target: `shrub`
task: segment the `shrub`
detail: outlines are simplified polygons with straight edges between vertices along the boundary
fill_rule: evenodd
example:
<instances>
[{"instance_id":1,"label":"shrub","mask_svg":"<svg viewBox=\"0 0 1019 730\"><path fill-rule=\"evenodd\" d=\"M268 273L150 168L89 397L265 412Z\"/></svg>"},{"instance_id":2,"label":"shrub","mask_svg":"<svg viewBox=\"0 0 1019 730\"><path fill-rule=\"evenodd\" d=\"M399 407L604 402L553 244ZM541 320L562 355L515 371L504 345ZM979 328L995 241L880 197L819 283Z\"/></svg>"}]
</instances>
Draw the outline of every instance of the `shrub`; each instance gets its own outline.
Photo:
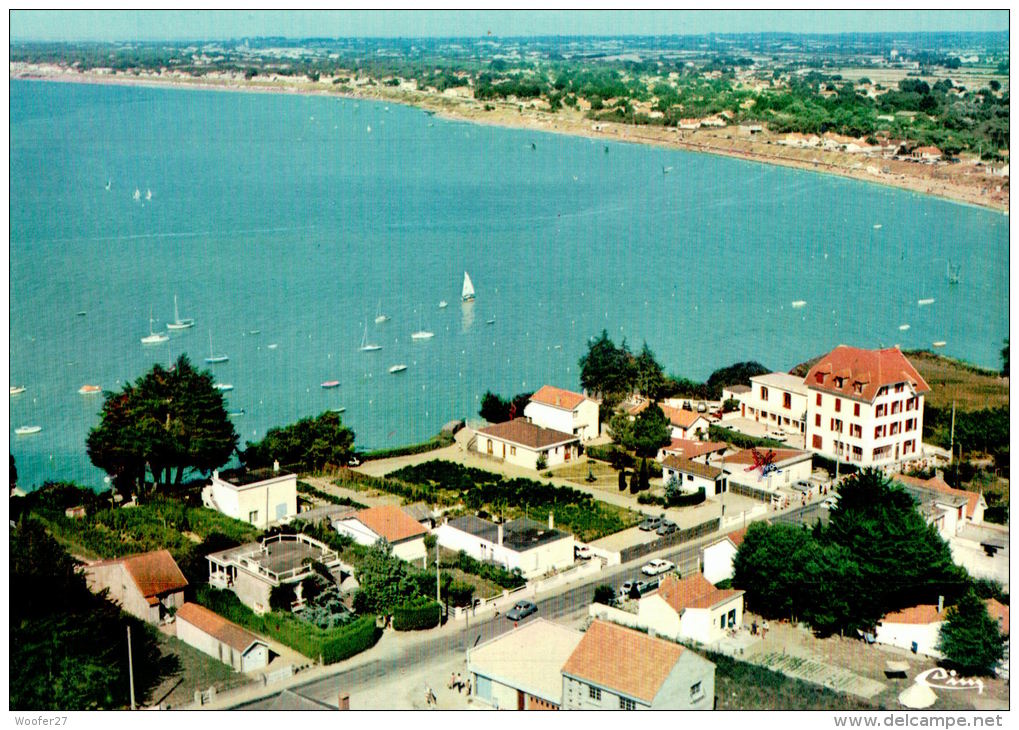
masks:
<instances>
[{"instance_id":1,"label":"shrub","mask_svg":"<svg viewBox=\"0 0 1019 730\"><path fill-rule=\"evenodd\" d=\"M361 461L375 460L407 455L423 453L451 445L454 441L453 434L444 432L427 441L395 448L370 451L361 455Z\"/></svg>"},{"instance_id":2,"label":"shrub","mask_svg":"<svg viewBox=\"0 0 1019 730\"><path fill-rule=\"evenodd\" d=\"M540 452L538 456L536 462L536 469L539 471L546 469L547 465L547 458L544 452Z\"/></svg>"},{"instance_id":3,"label":"shrub","mask_svg":"<svg viewBox=\"0 0 1019 730\"><path fill-rule=\"evenodd\" d=\"M786 444L772 439L752 437L727 428L715 425L709 425L709 439L713 441L723 441L730 444L744 449L757 447L778 448L785 448Z\"/></svg>"},{"instance_id":4,"label":"shrub","mask_svg":"<svg viewBox=\"0 0 1019 730\"><path fill-rule=\"evenodd\" d=\"M355 655L375 645L383 632L377 625L376 616L363 616L341 629L332 633L332 638L322 644L321 656L324 664L332 664Z\"/></svg>"},{"instance_id":5,"label":"shrub","mask_svg":"<svg viewBox=\"0 0 1019 730\"><path fill-rule=\"evenodd\" d=\"M678 493L673 495L668 501L668 506L673 507L678 507L691 506L703 503L706 497L704 488L700 488L694 493L690 494Z\"/></svg>"},{"instance_id":6,"label":"shrub","mask_svg":"<svg viewBox=\"0 0 1019 730\"><path fill-rule=\"evenodd\" d=\"M596 587L594 593L593 602L607 605L611 605L615 602L616 592L610 585L603 584Z\"/></svg>"},{"instance_id":7,"label":"shrub","mask_svg":"<svg viewBox=\"0 0 1019 730\"><path fill-rule=\"evenodd\" d=\"M638 504L647 505L658 505L665 506L665 501L663 498L656 496L649 492L643 492L638 495L637 500Z\"/></svg>"},{"instance_id":8,"label":"shrub","mask_svg":"<svg viewBox=\"0 0 1019 730\"><path fill-rule=\"evenodd\" d=\"M274 610L290 612L293 603L296 599L296 593L294 585L286 583L281 584L273 587L270 592L269 601L270 608Z\"/></svg>"},{"instance_id":9,"label":"shrub","mask_svg":"<svg viewBox=\"0 0 1019 730\"><path fill-rule=\"evenodd\" d=\"M494 563L480 561L460 550L455 561L444 561L440 567L447 568L456 568L465 573L476 575L494 583L505 589L511 590L523 586L526 582L519 570L509 571L502 566Z\"/></svg>"},{"instance_id":10,"label":"shrub","mask_svg":"<svg viewBox=\"0 0 1019 730\"><path fill-rule=\"evenodd\" d=\"M441 605L437 602L423 596L419 596L394 609L392 625L395 631L421 630L433 628L438 625L441 620Z\"/></svg>"}]
</instances>

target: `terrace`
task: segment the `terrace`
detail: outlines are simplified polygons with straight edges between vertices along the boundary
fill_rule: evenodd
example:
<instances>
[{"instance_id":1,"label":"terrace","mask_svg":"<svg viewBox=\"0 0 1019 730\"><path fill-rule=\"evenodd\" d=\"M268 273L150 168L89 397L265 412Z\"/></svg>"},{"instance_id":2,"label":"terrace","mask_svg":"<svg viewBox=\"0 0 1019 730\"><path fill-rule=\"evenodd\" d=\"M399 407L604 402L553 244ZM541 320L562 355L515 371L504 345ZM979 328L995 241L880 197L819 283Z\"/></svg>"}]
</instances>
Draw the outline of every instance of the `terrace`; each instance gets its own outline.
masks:
<instances>
[{"instance_id":1,"label":"terrace","mask_svg":"<svg viewBox=\"0 0 1019 730\"><path fill-rule=\"evenodd\" d=\"M232 588L238 572L242 571L275 586L300 580L312 572L311 561L319 562L331 569L341 566L338 553L319 541L302 534L286 535L282 534L209 555L210 569L210 583L217 588Z\"/></svg>"}]
</instances>

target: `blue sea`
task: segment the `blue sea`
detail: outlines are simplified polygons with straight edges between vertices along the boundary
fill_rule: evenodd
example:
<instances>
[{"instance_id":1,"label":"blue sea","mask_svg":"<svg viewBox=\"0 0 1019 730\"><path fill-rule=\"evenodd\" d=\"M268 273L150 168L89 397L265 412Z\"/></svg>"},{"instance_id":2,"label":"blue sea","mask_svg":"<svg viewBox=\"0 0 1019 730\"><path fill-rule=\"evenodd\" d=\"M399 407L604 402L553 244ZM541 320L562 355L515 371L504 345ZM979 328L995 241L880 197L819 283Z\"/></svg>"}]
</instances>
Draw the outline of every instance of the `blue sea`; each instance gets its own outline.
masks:
<instances>
[{"instance_id":1,"label":"blue sea","mask_svg":"<svg viewBox=\"0 0 1019 730\"><path fill-rule=\"evenodd\" d=\"M1008 330L1008 218L997 213L858 181L708 155L448 121L399 105L319 97L13 81L10 86L10 383L28 388L10 399L10 440L23 487L53 479L70 479L101 488L104 474L89 463L83 444L97 420L103 397L77 394L83 383L115 389L185 352L200 364L212 348L230 361L210 366L218 381L235 385L226 397L242 442L259 439L272 427L338 407L363 448L389 447L428 438L450 419L475 416L486 389L508 396L547 383L578 388L578 359L602 328L637 351L646 340L668 372L699 380L735 361L754 360L781 371L837 345L925 347L944 340L943 353L994 368ZM152 312L158 331L173 319L173 297L197 325L156 346L142 346ZM464 270L471 274L478 296L471 306L459 303ZM370 341L384 346L377 352L359 352L366 324ZM948 261L961 268L961 284L948 285ZM436 333L430 341L412 341L410 334L422 327ZM37 435L15 436L20 425L42 425ZM393 364L407 364L405 373L388 374ZM392 319L376 325L379 308Z\"/></svg>"}]
</instances>

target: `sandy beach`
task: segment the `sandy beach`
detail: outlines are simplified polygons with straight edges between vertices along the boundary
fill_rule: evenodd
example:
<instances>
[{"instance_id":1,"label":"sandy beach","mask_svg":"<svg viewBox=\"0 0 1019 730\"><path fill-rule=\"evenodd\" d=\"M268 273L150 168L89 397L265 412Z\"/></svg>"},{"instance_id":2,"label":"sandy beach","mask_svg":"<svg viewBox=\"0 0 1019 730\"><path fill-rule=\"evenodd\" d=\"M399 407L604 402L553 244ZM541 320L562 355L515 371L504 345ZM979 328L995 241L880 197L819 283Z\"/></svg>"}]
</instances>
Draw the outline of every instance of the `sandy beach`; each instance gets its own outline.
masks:
<instances>
[{"instance_id":1,"label":"sandy beach","mask_svg":"<svg viewBox=\"0 0 1019 730\"><path fill-rule=\"evenodd\" d=\"M991 176L985 167L966 160L952 164L927 164L811 148L801 149L777 144L782 135L742 132L738 126L693 130L599 122L585 118L581 111L565 108L554 114L530 104L503 101L482 103L463 93L436 93L419 91L408 86L388 87L357 80L339 90L330 78L313 82L303 77L258 77L248 80L236 74L215 73L198 78L176 73L114 74L107 70L78 71L51 65L10 64L10 78L67 82L150 86L248 92L302 94L383 101L415 106L447 119L654 146L712 154L830 174L895 187L1007 213L1009 202L1009 177Z\"/></svg>"}]
</instances>

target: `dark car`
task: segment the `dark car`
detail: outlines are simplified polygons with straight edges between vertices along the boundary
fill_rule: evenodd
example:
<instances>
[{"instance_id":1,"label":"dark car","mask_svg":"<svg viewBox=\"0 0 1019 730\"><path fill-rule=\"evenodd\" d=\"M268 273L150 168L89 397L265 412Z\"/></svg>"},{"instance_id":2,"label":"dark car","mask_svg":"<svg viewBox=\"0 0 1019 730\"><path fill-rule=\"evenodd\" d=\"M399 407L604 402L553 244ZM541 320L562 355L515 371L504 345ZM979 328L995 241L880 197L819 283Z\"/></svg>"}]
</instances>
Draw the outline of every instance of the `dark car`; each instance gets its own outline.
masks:
<instances>
[{"instance_id":1,"label":"dark car","mask_svg":"<svg viewBox=\"0 0 1019 730\"><path fill-rule=\"evenodd\" d=\"M657 534L661 536L669 535L677 531L677 526L675 523L668 520L662 520L660 525L657 530Z\"/></svg>"},{"instance_id":2,"label":"dark car","mask_svg":"<svg viewBox=\"0 0 1019 730\"><path fill-rule=\"evenodd\" d=\"M639 529L643 531L652 531L656 530L661 526L663 519L662 517L655 517L651 516L646 518L639 526Z\"/></svg>"},{"instance_id":3,"label":"dark car","mask_svg":"<svg viewBox=\"0 0 1019 730\"><path fill-rule=\"evenodd\" d=\"M506 613L506 618L510 620L517 621L537 612L537 607L533 602L526 600L521 600L516 603L513 608Z\"/></svg>"}]
</instances>

